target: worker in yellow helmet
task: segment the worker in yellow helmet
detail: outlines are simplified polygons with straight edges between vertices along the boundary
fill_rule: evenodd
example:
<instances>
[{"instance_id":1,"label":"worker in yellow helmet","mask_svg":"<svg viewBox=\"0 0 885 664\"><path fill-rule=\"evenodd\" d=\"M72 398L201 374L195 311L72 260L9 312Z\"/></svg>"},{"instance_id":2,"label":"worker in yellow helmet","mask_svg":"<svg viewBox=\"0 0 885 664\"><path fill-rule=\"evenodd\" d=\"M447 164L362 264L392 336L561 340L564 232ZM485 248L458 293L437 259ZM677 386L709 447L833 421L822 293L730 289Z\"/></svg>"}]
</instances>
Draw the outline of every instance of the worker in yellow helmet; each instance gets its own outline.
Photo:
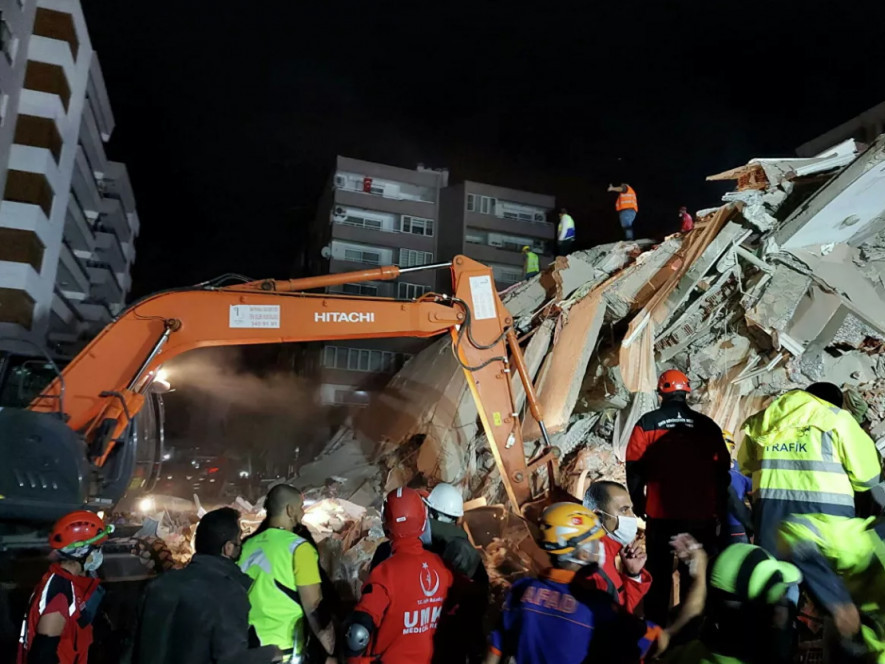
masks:
<instances>
[{"instance_id":1,"label":"worker in yellow helmet","mask_svg":"<svg viewBox=\"0 0 885 664\"><path fill-rule=\"evenodd\" d=\"M530 246L527 245L522 247L522 252L525 258L524 263L524 278L527 279L533 277L539 273L539 258L537 253L533 252Z\"/></svg>"}]
</instances>

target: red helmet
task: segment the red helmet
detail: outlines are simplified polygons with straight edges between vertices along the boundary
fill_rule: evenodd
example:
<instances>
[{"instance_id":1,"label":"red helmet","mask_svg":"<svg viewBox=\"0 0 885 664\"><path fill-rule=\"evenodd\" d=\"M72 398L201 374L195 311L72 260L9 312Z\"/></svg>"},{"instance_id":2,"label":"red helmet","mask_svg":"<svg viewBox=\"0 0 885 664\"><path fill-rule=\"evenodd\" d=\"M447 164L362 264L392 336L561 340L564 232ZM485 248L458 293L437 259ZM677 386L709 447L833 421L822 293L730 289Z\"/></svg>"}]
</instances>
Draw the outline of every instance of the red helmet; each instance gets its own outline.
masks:
<instances>
[{"instance_id":1,"label":"red helmet","mask_svg":"<svg viewBox=\"0 0 885 664\"><path fill-rule=\"evenodd\" d=\"M104 522L95 513L84 510L78 510L64 516L56 522L50 534L49 541L50 547L55 550L68 549L78 550L82 548L97 547L106 540L113 528L106 528Z\"/></svg>"},{"instance_id":2,"label":"red helmet","mask_svg":"<svg viewBox=\"0 0 885 664\"><path fill-rule=\"evenodd\" d=\"M412 488L402 487L388 493L383 510L383 519L385 529L391 539L416 538L422 534L425 528L427 519L427 508L419 493Z\"/></svg>"},{"instance_id":3,"label":"red helmet","mask_svg":"<svg viewBox=\"0 0 885 664\"><path fill-rule=\"evenodd\" d=\"M668 394L681 391L684 392L691 392L691 386L688 377L680 371L676 370L669 370L662 373L658 382L658 392L661 394Z\"/></svg>"}]
</instances>

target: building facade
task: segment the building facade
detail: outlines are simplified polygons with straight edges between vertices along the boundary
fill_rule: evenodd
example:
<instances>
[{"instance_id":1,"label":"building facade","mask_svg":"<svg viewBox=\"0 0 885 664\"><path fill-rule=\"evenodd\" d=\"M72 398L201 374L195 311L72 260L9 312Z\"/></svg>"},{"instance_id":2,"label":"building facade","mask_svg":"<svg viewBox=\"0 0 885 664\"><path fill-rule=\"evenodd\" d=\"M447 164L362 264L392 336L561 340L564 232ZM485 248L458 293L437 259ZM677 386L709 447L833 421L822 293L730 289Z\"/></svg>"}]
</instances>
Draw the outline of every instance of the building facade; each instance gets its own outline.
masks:
<instances>
[{"instance_id":1,"label":"building facade","mask_svg":"<svg viewBox=\"0 0 885 664\"><path fill-rule=\"evenodd\" d=\"M552 261L555 255L555 225L552 221L555 204L555 197L468 181L447 188L442 192L439 249L440 255L446 260L459 253L492 267L498 291L522 280L524 272L523 246L530 246L539 256L542 267Z\"/></svg>"},{"instance_id":2,"label":"building facade","mask_svg":"<svg viewBox=\"0 0 885 664\"><path fill-rule=\"evenodd\" d=\"M419 168L412 170L338 156L331 182L320 203L306 262L310 274L340 273L387 265L414 267L447 260L438 251L440 194L448 181L448 171ZM307 372L317 375L321 384L319 398L323 404L362 405L368 404L371 392L381 388L412 354L423 348L426 342L418 339L401 338L334 342L322 345L318 352L306 353ZM329 293L413 299L448 282L447 271L428 270L410 273L395 281L375 281L350 284L329 288Z\"/></svg>"},{"instance_id":3,"label":"building facade","mask_svg":"<svg viewBox=\"0 0 885 664\"><path fill-rule=\"evenodd\" d=\"M104 146L114 130L114 120L98 59L92 48L80 3L73 0L0 0L0 178L0 344L0 350L34 354L33 343L62 358L72 356L122 308L130 288L130 268L135 259L134 241L139 231L139 221L126 166L107 159Z\"/></svg>"}]
</instances>

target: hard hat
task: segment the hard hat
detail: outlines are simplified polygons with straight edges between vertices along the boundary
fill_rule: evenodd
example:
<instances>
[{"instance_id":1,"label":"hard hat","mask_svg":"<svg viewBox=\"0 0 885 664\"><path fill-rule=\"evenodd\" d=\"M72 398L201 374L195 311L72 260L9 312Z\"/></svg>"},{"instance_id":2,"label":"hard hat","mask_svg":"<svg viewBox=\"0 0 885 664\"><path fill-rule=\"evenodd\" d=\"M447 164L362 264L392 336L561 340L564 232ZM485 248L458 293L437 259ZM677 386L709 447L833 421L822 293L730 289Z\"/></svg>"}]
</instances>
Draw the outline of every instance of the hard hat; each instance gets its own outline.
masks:
<instances>
[{"instance_id":1,"label":"hard hat","mask_svg":"<svg viewBox=\"0 0 885 664\"><path fill-rule=\"evenodd\" d=\"M101 545L114 529L112 525L106 527L102 519L92 512L84 510L78 510L65 515L55 523L49 537L49 543L51 548L75 557L88 555L90 549Z\"/></svg>"},{"instance_id":2,"label":"hard hat","mask_svg":"<svg viewBox=\"0 0 885 664\"><path fill-rule=\"evenodd\" d=\"M720 553L712 567L710 578L710 586L742 602L761 600L768 604L773 604L783 598L789 585L801 583L802 575L799 569L790 563L779 561L758 546L740 543L736 543L727 547Z\"/></svg>"},{"instance_id":3,"label":"hard hat","mask_svg":"<svg viewBox=\"0 0 885 664\"><path fill-rule=\"evenodd\" d=\"M383 512L383 521L385 529L391 539L399 539L412 537L417 538L423 533L427 520L427 509L420 495L413 489L406 487L401 487L388 493L385 502Z\"/></svg>"},{"instance_id":4,"label":"hard hat","mask_svg":"<svg viewBox=\"0 0 885 664\"><path fill-rule=\"evenodd\" d=\"M453 485L446 483L440 483L435 486L426 500L427 505L435 511L454 518L459 518L464 515L463 504L463 499L461 493Z\"/></svg>"},{"instance_id":5,"label":"hard hat","mask_svg":"<svg viewBox=\"0 0 885 664\"><path fill-rule=\"evenodd\" d=\"M525 253L529 252L531 248L527 245L523 246L521 251L524 253Z\"/></svg>"},{"instance_id":6,"label":"hard hat","mask_svg":"<svg viewBox=\"0 0 885 664\"><path fill-rule=\"evenodd\" d=\"M546 508L541 517L540 527L541 531L540 544L543 549L549 553L557 555L570 553L582 542L601 539L605 533L596 514L580 504L564 502L554 504Z\"/></svg>"},{"instance_id":7,"label":"hard hat","mask_svg":"<svg viewBox=\"0 0 885 664\"><path fill-rule=\"evenodd\" d=\"M723 430L723 438L726 445L729 449L733 449L735 446L734 437L731 431Z\"/></svg>"},{"instance_id":8,"label":"hard hat","mask_svg":"<svg viewBox=\"0 0 885 664\"><path fill-rule=\"evenodd\" d=\"M669 370L662 373L659 379L657 391L661 394L668 394L681 391L684 392L691 392L690 382L687 376L679 370Z\"/></svg>"}]
</instances>

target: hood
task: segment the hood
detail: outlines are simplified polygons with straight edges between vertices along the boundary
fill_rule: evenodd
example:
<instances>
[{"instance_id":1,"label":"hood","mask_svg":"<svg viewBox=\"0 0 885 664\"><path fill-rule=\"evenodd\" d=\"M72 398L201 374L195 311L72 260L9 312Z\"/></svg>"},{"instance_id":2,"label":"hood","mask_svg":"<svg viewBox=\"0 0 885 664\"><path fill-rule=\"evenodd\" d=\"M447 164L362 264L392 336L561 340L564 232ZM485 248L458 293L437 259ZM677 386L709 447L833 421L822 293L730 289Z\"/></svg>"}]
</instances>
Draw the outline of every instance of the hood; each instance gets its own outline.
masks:
<instances>
[{"instance_id":1,"label":"hood","mask_svg":"<svg viewBox=\"0 0 885 664\"><path fill-rule=\"evenodd\" d=\"M842 410L802 390L794 390L783 395L770 404L766 409L748 418L742 427L742 431L753 442L763 447L781 438L784 434L800 429L816 428L821 431L830 431L835 427Z\"/></svg>"}]
</instances>

